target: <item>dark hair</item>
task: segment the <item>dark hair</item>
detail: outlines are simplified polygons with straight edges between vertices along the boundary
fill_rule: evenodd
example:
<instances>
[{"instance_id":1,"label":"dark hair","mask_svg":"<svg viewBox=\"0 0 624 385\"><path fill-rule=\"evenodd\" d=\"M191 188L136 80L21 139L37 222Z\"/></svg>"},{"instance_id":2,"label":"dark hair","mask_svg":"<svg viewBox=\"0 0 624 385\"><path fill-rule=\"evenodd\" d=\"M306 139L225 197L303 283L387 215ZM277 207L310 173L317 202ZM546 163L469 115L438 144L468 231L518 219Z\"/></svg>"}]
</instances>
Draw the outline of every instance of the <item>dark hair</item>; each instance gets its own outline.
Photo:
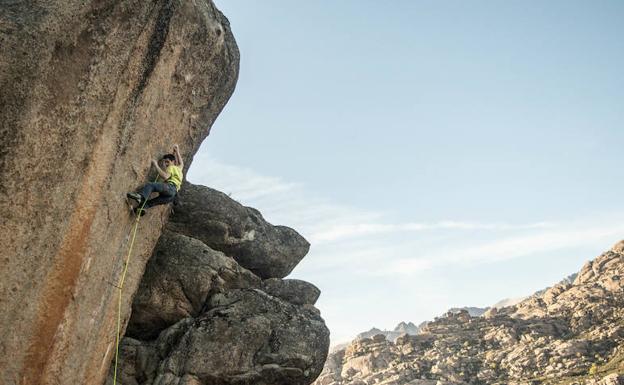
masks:
<instances>
[{"instance_id":1,"label":"dark hair","mask_svg":"<svg viewBox=\"0 0 624 385\"><path fill-rule=\"evenodd\" d=\"M167 154L162 157L163 160L167 159L173 162L175 162L175 158L176 159L174 155L172 154Z\"/></svg>"}]
</instances>

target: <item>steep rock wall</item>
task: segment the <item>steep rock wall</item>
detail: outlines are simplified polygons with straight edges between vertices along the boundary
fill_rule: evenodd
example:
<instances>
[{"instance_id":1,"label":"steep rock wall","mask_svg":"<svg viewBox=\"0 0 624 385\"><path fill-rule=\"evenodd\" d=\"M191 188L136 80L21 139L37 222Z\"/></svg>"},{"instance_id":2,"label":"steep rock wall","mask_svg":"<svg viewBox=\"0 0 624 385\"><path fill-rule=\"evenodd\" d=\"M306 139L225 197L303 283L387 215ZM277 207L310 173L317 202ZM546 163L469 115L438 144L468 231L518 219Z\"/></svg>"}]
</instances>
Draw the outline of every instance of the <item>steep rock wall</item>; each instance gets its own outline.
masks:
<instances>
[{"instance_id":1,"label":"steep rock wall","mask_svg":"<svg viewBox=\"0 0 624 385\"><path fill-rule=\"evenodd\" d=\"M172 143L179 143L187 165L233 91L237 79L239 54L227 20L210 1L174 0L139 1L133 0L41 1L0 3L0 179L3 245L0 249L0 324L0 382L6 384L97 384L103 381L114 351L117 292L115 286L121 274L133 219L124 202L124 194L149 180L149 159L170 151ZM124 326L130 310L130 301L167 216L168 209L163 207L150 211L150 218L141 223L125 286L122 309Z\"/></svg>"}]
</instances>

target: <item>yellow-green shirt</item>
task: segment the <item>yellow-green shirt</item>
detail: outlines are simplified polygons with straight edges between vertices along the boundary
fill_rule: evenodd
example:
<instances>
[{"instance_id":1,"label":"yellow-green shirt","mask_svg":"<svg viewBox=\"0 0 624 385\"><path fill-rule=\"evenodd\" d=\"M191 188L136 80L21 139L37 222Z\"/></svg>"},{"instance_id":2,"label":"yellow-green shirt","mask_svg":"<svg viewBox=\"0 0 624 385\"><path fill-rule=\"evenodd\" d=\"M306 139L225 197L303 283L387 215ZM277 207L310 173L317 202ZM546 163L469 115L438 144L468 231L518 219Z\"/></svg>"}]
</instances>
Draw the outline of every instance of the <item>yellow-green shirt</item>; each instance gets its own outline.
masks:
<instances>
[{"instance_id":1,"label":"yellow-green shirt","mask_svg":"<svg viewBox=\"0 0 624 385\"><path fill-rule=\"evenodd\" d=\"M182 183L183 175L182 171L179 167L174 165L171 165L167 167L166 172L170 175L169 179L167 179L166 183L170 183L175 185L177 192L180 188Z\"/></svg>"}]
</instances>

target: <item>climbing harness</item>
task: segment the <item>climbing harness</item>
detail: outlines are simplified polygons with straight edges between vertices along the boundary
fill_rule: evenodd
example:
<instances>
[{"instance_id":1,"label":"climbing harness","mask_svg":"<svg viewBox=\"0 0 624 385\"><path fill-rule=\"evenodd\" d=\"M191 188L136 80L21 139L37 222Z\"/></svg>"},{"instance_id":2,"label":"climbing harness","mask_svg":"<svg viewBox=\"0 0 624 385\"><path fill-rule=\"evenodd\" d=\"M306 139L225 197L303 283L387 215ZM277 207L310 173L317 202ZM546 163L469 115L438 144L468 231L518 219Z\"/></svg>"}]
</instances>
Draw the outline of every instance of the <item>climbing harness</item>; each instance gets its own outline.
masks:
<instances>
[{"instance_id":1,"label":"climbing harness","mask_svg":"<svg viewBox=\"0 0 624 385\"><path fill-rule=\"evenodd\" d=\"M121 313L123 288L127 272L138 227L138 225L142 216L141 213L144 207L147 202L147 198L145 198L140 206L136 211L136 217L134 223L130 242L127 255L124 261L124 268L118 284L116 287L119 293L118 298L117 327L116 337L115 358L113 382L113 385L116 385L117 374L118 366L119 350L121 327ZM158 179L158 176L156 176L155 183Z\"/></svg>"}]
</instances>

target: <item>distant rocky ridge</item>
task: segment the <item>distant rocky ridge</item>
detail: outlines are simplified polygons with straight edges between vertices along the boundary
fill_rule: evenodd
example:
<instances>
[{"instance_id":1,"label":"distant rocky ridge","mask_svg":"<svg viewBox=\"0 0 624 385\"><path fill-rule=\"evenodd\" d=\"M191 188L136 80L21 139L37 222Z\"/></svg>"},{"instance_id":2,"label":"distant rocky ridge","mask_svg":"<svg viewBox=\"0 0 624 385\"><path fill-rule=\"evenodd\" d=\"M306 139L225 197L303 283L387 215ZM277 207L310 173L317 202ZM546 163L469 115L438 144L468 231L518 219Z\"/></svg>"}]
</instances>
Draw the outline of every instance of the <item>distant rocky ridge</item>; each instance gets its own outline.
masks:
<instances>
[{"instance_id":1,"label":"distant rocky ridge","mask_svg":"<svg viewBox=\"0 0 624 385\"><path fill-rule=\"evenodd\" d=\"M490 307L495 308L500 308L512 306L517 304L523 301L529 297L520 297L518 298L506 298L497 302L493 305Z\"/></svg>"},{"instance_id":2,"label":"distant rocky ridge","mask_svg":"<svg viewBox=\"0 0 624 385\"><path fill-rule=\"evenodd\" d=\"M471 316L467 309L451 312L430 322L415 336L406 334L391 342L382 334L357 340L330 355L321 375L315 385L361 385L378 384L385 385L500 384L515 385L562 384L613 385L624 384L624 257L624 240L592 261L585 264L579 273L512 306L488 309L482 316Z\"/></svg>"},{"instance_id":3,"label":"distant rocky ridge","mask_svg":"<svg viewBox=\"0 0 624 385\"><path fill-rule=\"evenodd\" d=\"M393 340L404 334L409 334L414 335L418 334L420 330L426 323L425 322L417 326L411 322L401 322L392 330L381 330L374 327L367 331L358 334L355 339L357 340L361 339L370 338L376 335L380 334L385 336L389 340Z\"/></svg>"},{"instance_id":4,"label":"distant rocky ridge","mask_svg":"<svg viewBox=\"0 0 624 385\"><path fill-rule=\"evenodd\" d=\"M429 321L423 321L417 326L411 321L407 323L402 321L392 330L382 330L374 327L364 332L357 334L356 339L370 338L376 335L381 334L385 336L387 340L394 340L403 334L407 334L414 335L418 334ZM498 301L492 306L483 308L477 307L459 307L449 308L442 317L447 317L449 313L456 314L466 311L471 317L479 317L492 308L498 309L515 305L531 297L530 296L518 298L508 298ZM572 283L577 274L572 274L558 283ZM343 343L332 347L333 351L346 347L349 343ZM540 295L551 287L535 292L533 296Z\"/></svg>"},{"instance_id":5,"label":"distant rocky ridge","mask_svg":"<svg viewBox=\"0 0 624 385\"><path fill-rule=\"evenodd\" d=\"M426 323L420 324L422 325L417 326L411 322L405 323L406 322L401 322L395 327L394 331L399 333L404 334L404 333L413 335L418 334L418 333L425 324Z\"/></svg>"},{"instance_id":6,"label":"distant rocky ridge","mask_svg":"<svg viewBox=\"0 0 624 385\"><path fill-rule=\"evenodd\" d=\"M382 330L374 327L364 332L358 334L355 339L359 339L370 338L376 335L381 334L385 336L387 340L394 340L403 334L407 334L414 335L418 334L429 321L423 321L417 326L411 321L407 323L402 321L392 330ZM531 296L517 298L508 298L498 301L492 306L483 308L477 307L457 307L448 309L442 317L446 317L448 313L457 314L466 311L471 317L478 317L482 315L492 308L498 309L515 305L531 297ZM572 274L558 283L572 283L578 274ZM551 287L536 292L532 296L539 296ZM334 346L333 349L347 347L347 342L339 345Z\"/></svg>"},{"instance_id":7,"label":"distant rocky ridge","mask_svg":"<svg viewBox=\"0 0 624 385\"><path fill-rule=\"evenodd\" d=\"M250 385L254 384L275 385L309 385L322 370L329 349L329 331L314 304L320 295L319 289L304 280L282 279L303 257L309 248L307 241L292 229L267 223L257 210L243 206L222 193L207 187L184 183L181 190L181 205L177 206L148 263L133 303L132 315L121 347L119 383L137 385ZM112 368L107 384L112 384L114 374Z\"/></svg>"},{"instance_id":8,"label":"distant rocky ridge","mask_svg":"<svg viewBox=\"0 0 624 385\"><path fill-rule=\"evenodd\" d=\"M469 307L462 307L460 308L451 308L447 311L454 314L457 314L463 312L468 312L469 316L476 317L480 316L486 312L489 308Z\"/></svg>"}]
</instances>

